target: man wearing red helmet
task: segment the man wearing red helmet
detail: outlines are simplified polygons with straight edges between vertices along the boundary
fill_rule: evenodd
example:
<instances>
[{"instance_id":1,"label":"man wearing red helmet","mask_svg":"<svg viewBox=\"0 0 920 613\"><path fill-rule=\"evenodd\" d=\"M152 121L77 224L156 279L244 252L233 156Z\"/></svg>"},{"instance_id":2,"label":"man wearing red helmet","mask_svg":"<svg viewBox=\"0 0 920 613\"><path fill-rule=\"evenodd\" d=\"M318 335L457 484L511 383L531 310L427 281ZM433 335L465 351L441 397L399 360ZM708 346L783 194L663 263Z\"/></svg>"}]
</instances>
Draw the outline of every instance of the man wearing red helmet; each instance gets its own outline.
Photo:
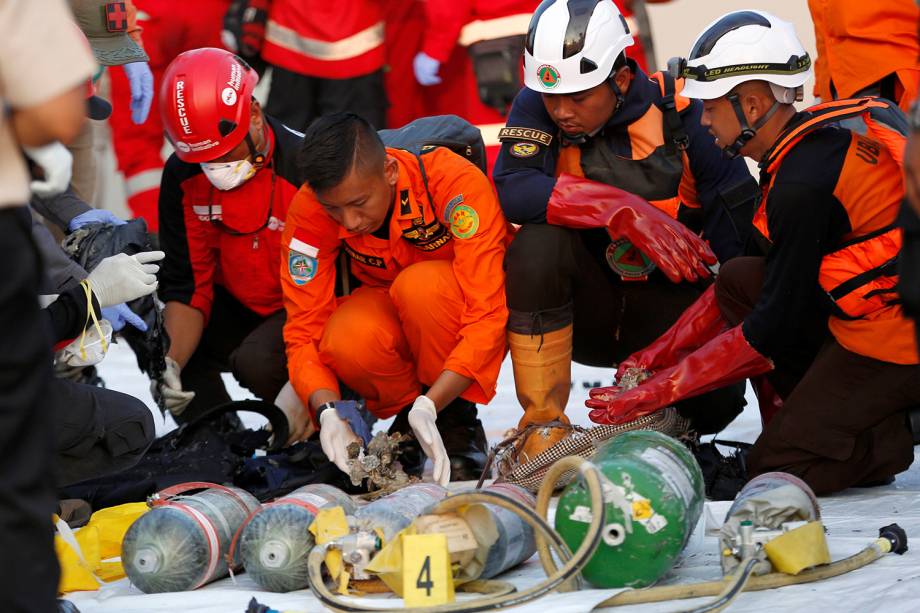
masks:
<instances>
[{"instance_id":1,"label":"man wearing red helmet","mask_svg":"<svg viewBox=\"0 0 920 613\"><path fill-rule=\"evenodd\" d=\"M189 420L208 408L230 400L220 374L230 370L238 381L260 398L273 402L288 379L281 331L285 320L278 269L281 233L290 200L297 191L294 162L301 136L265 114L252 96L259 75L240 58L222 49L204 48L181 53L166 69L159 93L159 109L167 137L176 149L165 165L159 196L160 242L166 256L162 269L159 297L165 302L165 325L171 339L163 385L154 385L153 393L181 423ZM305 412L289 407L293 435L304 432Z\"/></svg>"}]
</instances>

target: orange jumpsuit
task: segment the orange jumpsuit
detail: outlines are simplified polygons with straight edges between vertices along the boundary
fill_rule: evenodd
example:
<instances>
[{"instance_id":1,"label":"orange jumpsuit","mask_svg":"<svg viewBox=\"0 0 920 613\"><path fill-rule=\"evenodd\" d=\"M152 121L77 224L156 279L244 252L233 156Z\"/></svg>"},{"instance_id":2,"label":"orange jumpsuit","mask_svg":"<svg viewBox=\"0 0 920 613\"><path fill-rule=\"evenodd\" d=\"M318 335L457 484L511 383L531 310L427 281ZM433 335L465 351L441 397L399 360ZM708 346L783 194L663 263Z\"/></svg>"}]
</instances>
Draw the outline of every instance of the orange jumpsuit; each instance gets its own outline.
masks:
<instances>
[{"instance_id":1,"label":"orange jumpsuit","mask_svg":"<svg viewBox=\"0 0 920 613\"><path fill-rule=\"evenodd\" d=\"M809 0L808 4L815 26L817 52L814 95L825 101L852 97L865 88L873 85L891 74L896 75L895 100L905 112L917 95L920 78L918 31L918 17L920 13L915 0L877 0L871 3L860 0Z\"/></svg>"},{"instance_id":2,"label":"orange jumpsuit","mask_svg":"<svg viewBox=\"0 0 920 613\"><path fill-rule=\"evenodd\" d=\"M291 383L305 403L318 388L337 391L339 380L366 399L368 408L380 418L391 417L421 394L421 385L432 385L442 371L449 369L474 381L461 396L471 402L486 403L494 396L499 369L505 353L506 304L504 286L503 260L508 239L507 224L489 180L474 166L448 150L439 147L418 157L404 150L386 149L399 163L399 175L388 225L389 239L350 233L326 214L309 188L304 185L291 202L282 241L282 285L287 316L284 332ZM334 293L339 251L347 253L352 272L363 284L349 296L337 300ZM418 165L421 159L428 179L427 189Z\"/></svg>"}]
</instances>

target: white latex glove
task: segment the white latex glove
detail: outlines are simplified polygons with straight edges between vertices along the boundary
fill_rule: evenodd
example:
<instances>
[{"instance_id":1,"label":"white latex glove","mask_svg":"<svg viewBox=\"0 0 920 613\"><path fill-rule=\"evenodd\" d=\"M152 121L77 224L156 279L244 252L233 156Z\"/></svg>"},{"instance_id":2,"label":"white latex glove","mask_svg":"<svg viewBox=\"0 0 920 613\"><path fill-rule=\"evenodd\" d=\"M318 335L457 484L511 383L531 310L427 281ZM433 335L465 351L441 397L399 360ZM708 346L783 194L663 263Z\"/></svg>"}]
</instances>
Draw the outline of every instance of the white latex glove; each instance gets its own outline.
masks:
<instances>
[{"instance_id":1,"label":"white latex glove","mask_svg":"<svg viewBox=\"0 0 920 613\"><path fill-rule=\"evenodd\" d=\"M186 408L195 396L195 392L183 390L180 376L181 368L175 360L167 356L165 360L166 368L163 374L163 383L158 385L156 381L151 381L151 393L158 405L162 397L163 403L172 415L180 415Z\"/></svg>"},{"instance_id":2,"label":"white latex glove","mask_svg":"<svg viewBox=\"0 0 920 613\"><path fill-rule=\"evenodd\" d=\"M305 405L297 394L289 380L283 387L273 403L282 410L287 418L289 429L289 437L284 446L288 446L310 437L315 430Z\"/></svg>"},{"instance_id":3,"label":"white latex glove","mask_svg":"<svg viewBox=\"0 0 920 613\"><path fill-rule=\"evenodd\" d=\"M418 83L424 86L431 86L441 83L442 79L437 74L441 63L423 52L419 52L413 59L413 68L416 79Z\"/></svg>"},{"instance_id":4,"label":"white latex glove","mask_svg":"<svg viewBox=\"0 0 920 613\"><path fill-rule=\"evenodd\" d=\"M133 300L152 293L157 289L157 280L155 275L159 270L159 266L152 263L163 259L166 254L162 251L148 251L129 256L123 252L104 259L91 271L88 278L92 290L102 308Z\"/></svg>"},{"instance_id":5,"label":"white latex glove","mask_svg":"<svg viewBox=\"0 0 920 613\"><path fill-rule=\"evenodd\" d=\"M320 415L320 439L321 447L327 458L337 466L344 473L349 474L347 447L350 443L356 441L360 444L361 440L353 431L347 421L341 418L335 410L325 410Z\"/></svg>"},{"instance_id":6,"label":"white latex glove","mask_svg":"<svg viewBox=\"0 0 920 613\"><path fill-rule=\"evenodd\" d=\"M30 190L39 197L49 197L62 193L67 190L71 180L73 159L71 154L64 145L59 142L54 142L40 147L24 147L25 154L42 169L44 174L44 180L35 180L30 183Z\"/></svg>"},{"instance_id":7,"label":"white latex glove","mask_svg":"<svg viewBox=\"0 0 920 613\"><path fill-rule=\"evenodd\" d=\"M450 461L436 424L437 411L434 404L427 396L421 395L414 401L412 409L408 412L408 421L424 452L433 463L433 478L436 483L446 487L450 480Z\"/></svg>"}]
</instances>

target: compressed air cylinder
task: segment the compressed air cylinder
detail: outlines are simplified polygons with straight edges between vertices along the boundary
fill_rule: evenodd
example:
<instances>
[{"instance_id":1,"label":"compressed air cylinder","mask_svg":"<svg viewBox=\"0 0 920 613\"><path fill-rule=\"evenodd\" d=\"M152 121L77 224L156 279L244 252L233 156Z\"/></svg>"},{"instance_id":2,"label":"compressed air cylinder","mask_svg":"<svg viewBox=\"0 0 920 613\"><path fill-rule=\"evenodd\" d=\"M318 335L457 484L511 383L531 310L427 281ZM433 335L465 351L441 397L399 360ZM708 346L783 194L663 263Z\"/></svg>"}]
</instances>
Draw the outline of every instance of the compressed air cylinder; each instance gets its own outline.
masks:
<instances>
[{"instance_id":1,"label":"compressed air cylinder","mask_svg":"<svg viewBox=\"0 0 920 613\"><path fill-rule=\"evenodd\" d=\"M383 531L384 543L389 543L397 533L405 528L425 510L446 497L448 491L443 487L433 483L417 483L405 487L393 493L374 501L367 505L358 509L354 515L360 527Z\"/></svg>"},{"instance_id":2,"label":"compressed air cylinder","mask_svg":"<svg viewBox=\"0 0 920 613\"><path fill-rule=\"evenodd\" d=\"M515 513L499 506L484 503L483 507L490 513L498 532L499 538L490 549L480 579L490 579L528 560L536 551L535 539L533 529ZM486 487L485 491L494 491L516 500L531 508L535 507L535 497L524 488L508 483L498 483Z\"/></svg>"},{"instance_id":3,"label":"compressed air cylinder","mask_svg":"<svg viewBox=\"0 0 920 613\"><path fill-rule=\"evenodd\" d=\"M680 442L655 431L630 431L616 437L597 450L591 460L610 482L605 485L606 521L602 531L603 541L581 573L591 584L604 588L627 587L639 588L653 584L671 568L687 542L702 512L704 501L704 485L702 473L694 457ZM560 498L555 515L555 529L574 552L586 537L592 517L591 503L587 488L580 480L567 486Z\"/></svg>"},{"instance_id":4,"label":"compressed air cylinder","mask_svg":"<svg viewBox=\"0 0 920 613\"><path fill-rule=\"evenodd\" d=\"M258 500L244 490L232 487L215 486L193 495L175 496L155 505L152 510L138 518L126 532L122 545L122 562L126 573L131 582L145 593L173 592L191 590L228 575L227 555L234 535L249 515L260 507Z\"/></svg>"},{"instance_id":5,"label":"compressed air cylinder","mask_svg":"<svg viewBox=\"0 0 920 613\"><path fill-rule=\"evenodd\" d=\"M720 531L720 558L724 575L733 572L745 554L739 542L743 523L749 523L751 532L762 530L778 530L785 524L791 522L810 522L820 519L820 511L815 494L805 482L792 474L780 472L769 472L760 475L750 480L737 495L726 516ZM768 572L770 568L755 568L755 573Z\"/></svg>"},{"instance_id":6,"label":"compressed air cylinder","mask_svg":"<svg viewBox=\"0 0 920 613\"><path fill-rule=\"evenodd\" d=\"M351 497L337 488L324 484L312 484L300 488L265 506L253 516L243 528L239 540L240 556L246 572L264 589L276 592L287 592L308 587L307 555L315 543L309 528L321 508L342 507L346 515L353 513L355 506Z\"/></svg>"}]
</instances>

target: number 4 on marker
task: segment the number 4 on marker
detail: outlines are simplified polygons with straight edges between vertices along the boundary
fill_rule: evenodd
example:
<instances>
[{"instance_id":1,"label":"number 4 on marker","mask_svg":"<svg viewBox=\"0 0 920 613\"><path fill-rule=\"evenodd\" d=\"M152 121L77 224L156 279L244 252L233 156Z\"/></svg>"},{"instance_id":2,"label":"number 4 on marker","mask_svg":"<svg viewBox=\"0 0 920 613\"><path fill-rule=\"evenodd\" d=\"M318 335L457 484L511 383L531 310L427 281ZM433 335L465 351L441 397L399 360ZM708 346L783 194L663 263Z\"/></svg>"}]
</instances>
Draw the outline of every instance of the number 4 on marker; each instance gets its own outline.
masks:
<instances>
[{"instance_id":1,"label":"number 4 on marker","mask_svg":"<svg viewBox=\"0 0 920 613\"><path fill-rule=\"evenodd\" d=\"M403 596L406 607L428 606L454 602L454 591L446 536L442 534L426 534L424 535L406 535L402 537L403 557Z\"/></svg>"}]
</instances>

